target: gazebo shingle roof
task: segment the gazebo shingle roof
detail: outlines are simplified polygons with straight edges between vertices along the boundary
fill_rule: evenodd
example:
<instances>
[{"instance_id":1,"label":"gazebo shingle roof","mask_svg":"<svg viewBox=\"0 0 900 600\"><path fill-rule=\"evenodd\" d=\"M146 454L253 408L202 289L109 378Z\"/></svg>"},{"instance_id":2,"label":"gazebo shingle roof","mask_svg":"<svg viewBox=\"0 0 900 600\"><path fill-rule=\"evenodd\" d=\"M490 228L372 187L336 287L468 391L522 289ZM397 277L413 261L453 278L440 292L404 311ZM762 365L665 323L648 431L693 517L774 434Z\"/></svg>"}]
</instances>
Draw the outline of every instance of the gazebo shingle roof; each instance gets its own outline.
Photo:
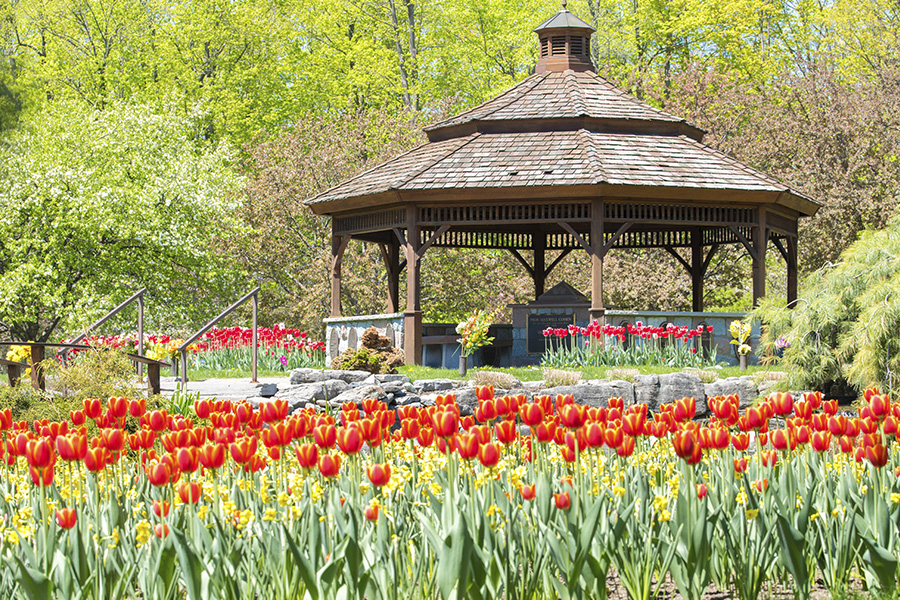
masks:
<instances>
[{"instance_id":1,"label":"gazebo shingle roof","mask_svg":"<svg viewBox=\"0 0 900 600\"><path fill-rule=\"evenodd\" d=\"M685 124L684 120L652 107L619 89L600 76L588 71L579 72L565 71L532 75L502 94L474 108L424 129L430 136L442 129L475 121L497 121L588 117L600 119L659 121Z\"/></svg>"},{"instance_id":2,"label":"gazebo shingle roof","mask_svg":"<svg viewBox=\"0 0 900 600\"><path fill-rule=\"evenodd\" d=\"M815 204L783 183L699 142L702 131L629 95L592 72L563 71L533 75L501 95L477 107L425 129L432 141L348 180L306 201L318 215L341 210L342 201L353 199L354 208L385 203L384 193L444 190L479 190L523 188L551 197L559 194L560 186L624 186L658 191L673 190L719 191L787 193L795 198L793 205ZM810 207L800 212L815 212Z\"/></svg>"}]
</instances>

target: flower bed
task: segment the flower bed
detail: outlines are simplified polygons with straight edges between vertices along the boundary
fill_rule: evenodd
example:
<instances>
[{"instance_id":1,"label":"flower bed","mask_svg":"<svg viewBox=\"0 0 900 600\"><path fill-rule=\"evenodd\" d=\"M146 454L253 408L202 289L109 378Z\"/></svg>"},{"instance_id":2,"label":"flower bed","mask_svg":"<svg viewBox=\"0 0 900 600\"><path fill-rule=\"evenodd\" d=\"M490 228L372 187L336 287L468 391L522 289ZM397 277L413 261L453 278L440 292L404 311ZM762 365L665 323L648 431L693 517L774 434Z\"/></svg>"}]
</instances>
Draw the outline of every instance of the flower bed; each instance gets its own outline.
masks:
<instances>
[{"instance_id":1,"label":"flower bed","mask_svg":"<svg viewBox=\"0 0 900 600\"><path fill-rule=\"evenodd\" d=\"M579 406L571 396L494 397L492 388L479 388L475 417L461 417L453 396L441 396L434 407L389 410L377 400L345 405L337 416L304 410L289 416L287 403L277 400L259 405L199 400L191 417L146 410L144 400L89 400L65 422L13 423L9 411L0 412L0 429L5 431L0 507L0 595L4 598L138 597L143 598L605 598L611 568L629 598L651 598L659 575L669 573L682 598L700 598L710 584L751 600L772 580L793 587L796 597L807 597L817 577L832 594L852 584L893 591L900 557L900 469L896 438L900 406L872 389L857 415L838 414L836 403L813 393L798 401L783 393L740 412L736 396L711 398L711 420L695 422L696 402L689 397L663 406L654 415L642 404L626 407L616 398L603 408Z\"/></svg>"},{"instance_id":2,"label":"flower bed","mask_svg":"<svg viewBox=\"0 0 900 600\"><path fill-rule=\"evenodd\" d=\"M691 367L699 368L717 365L716 345L705 352L701 350L698 338L705 332L712 333L712 326L690 328L669 323L665 326L648 326L639 321L634 325L629 324L624 326L600 325L596 320L586 327L571 325L567 328L549 328L543 331L545 342L545 351L541 361L544 366L556 368L575 368L609 366L634 366L663 365L675 368Z\"/></svg>"},{"instance_id":3,"label":"flower bed","mask_svg":"<svg viewBox=\"0 0 900 600\"><path fill-rule=\"evenodd\" d=\"M325 342L311 340L306 332L276 324L272 328L258 327L258 365L260 369L274 371L301 368L323 368L325 364ZM188 360L192 369L230 370L250 371L252 363L252 328L236 327L221 328L214 327L189 347ZM145 354L150 358L166 361L177 359L178 349L185 341L166 334L150 334L145 336ZM120 348L133 353L137 348L137 335L121 336L93 336L85 339L82 343L100 347ZM78 355L74 349L71 354Z\"/></svg>"}]
</instances>

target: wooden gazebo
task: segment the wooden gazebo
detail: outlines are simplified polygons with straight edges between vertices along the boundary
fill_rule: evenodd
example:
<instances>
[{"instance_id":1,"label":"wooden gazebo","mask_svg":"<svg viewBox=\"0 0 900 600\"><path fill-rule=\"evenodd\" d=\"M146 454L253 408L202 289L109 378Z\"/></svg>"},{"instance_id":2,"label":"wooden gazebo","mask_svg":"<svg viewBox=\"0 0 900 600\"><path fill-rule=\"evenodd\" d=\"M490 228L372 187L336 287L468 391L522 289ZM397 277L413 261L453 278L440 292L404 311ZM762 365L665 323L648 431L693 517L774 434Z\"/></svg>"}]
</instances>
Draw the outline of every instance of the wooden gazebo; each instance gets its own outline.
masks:
<instances>
[{"instance_id":1,"label":"wooden gazebo","mask_svg":"<svg viewBox=\"0 0 900 600\"><path fill-rule=\"evenodd\" d=\"M351 239L379 244L388 274L388 312L400 312L399 277L405 266L408 287L404 313L404 345L407 364L419 364L422 356L422 315L420 303L420 259L430 247L497 248L509 250L533 278L536 298L543 293L546 276L571 250L585 250L591 258L591 318L603 319L602 270L604 256L612 248L664 248L692 274L693 311L702 311L703 279L711 258L721 244L741 244L753 258L753 301L765 295L765 258L770 241L786 261L788 302L797 296L797 219L815 214L819 205L797 191L701 143L704 131L630 96L593 72L590 56L591 27L564 9L536 28L541 50L534 74L501 95L466 112L426 128L429 142L306 201L315 214L332 217L331 316L340 317L341 259ZM549 265L545 258L548 249L562 252ZM690 247L690 262L675 251ZM533 251L533 262L525 260L522 251Z\"/></svg>"}]
</instances>

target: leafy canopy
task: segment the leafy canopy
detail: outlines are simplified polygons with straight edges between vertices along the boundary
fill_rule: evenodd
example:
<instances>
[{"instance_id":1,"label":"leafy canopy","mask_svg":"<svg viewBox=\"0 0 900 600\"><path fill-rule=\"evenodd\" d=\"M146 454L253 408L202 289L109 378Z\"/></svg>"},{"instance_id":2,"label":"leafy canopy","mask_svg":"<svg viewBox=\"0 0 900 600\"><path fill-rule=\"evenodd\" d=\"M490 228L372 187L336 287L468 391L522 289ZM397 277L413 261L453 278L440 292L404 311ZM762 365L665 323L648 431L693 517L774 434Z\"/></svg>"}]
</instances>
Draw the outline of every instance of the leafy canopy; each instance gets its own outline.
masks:
<instances>
[{"instance_id":1,"label":"leafy canopy","mask_svg":"<svg viewBox=\"0 0 900 600\"><path fill-rule=\"evenodd\" d=\"M76 102L56 102L45 107L37 118L28 119L0 148L0 319L18 339L48 340L55 328L64 322L83 326L141 287L148 287L157 307L164 307L185 322L197 317L196 298L211 294L229 294L236 273L219 255L217 238L227 236L238 227L232 215L233 194L242 184L231 168L232 153L225 143L213 148L196 145L192 121L137 105L111 105L101 111L88 109Z\"/></svg>"}]
</instances>

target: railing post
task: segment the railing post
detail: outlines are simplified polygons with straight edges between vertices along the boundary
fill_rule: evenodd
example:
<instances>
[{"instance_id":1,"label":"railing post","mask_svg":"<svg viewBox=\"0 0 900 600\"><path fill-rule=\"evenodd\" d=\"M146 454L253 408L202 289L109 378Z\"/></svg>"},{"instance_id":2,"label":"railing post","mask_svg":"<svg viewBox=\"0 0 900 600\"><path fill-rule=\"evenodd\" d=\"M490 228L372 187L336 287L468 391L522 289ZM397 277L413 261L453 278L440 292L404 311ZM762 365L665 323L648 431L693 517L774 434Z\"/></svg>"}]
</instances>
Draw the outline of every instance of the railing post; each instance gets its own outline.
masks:
<instances>
[{"instance_id":1,"label":"railing post","mask_svg":"<svg viewBox=\"0 0 900 600\"><path fill-rule=\"evenodd\" d=\"M251 383L257 383L258 349L258 293L254 291L252 298L252 376Z\"/></svg>"},{"instance_id":2,"label":"railing post","mask_svg":"<svg viewBox=\"0 0 900 600\"><path fill-rule=\"evenodd\" d=\"M183 386L182 391L186 391L186 384L188 383L186 363L187 361L187 351L185 347L180 350L181 368L181 382Z\"/></svg>"},{"instance_id":3,"label":"railing post","mask_svg":"<svg viewBox=\"0 0 900 600\"><path fill-rule=\"evenodd\" d=\"M144 307L143 296L142 294L137 297L138 313L138 345L137 349L139 357L144 355ZM143 383L143 364L137 361L137 368L139 379Z\"/></svg>"}]
</instances>

